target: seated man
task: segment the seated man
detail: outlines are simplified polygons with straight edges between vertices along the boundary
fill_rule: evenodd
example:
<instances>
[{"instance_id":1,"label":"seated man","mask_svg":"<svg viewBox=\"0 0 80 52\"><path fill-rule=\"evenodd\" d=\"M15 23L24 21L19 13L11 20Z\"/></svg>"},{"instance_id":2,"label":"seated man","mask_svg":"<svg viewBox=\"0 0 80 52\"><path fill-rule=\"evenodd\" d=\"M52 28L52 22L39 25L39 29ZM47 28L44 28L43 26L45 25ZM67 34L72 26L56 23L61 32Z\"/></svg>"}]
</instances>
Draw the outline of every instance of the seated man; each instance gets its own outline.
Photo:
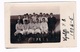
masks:
<instances>
[{"instance_id":1,"label":"seated man","mask_svg":"<svg viewBox=\"0 0 80 52\"><path fill-rule=\"evenodd\" d=\"M40 33L41 35L41 30L40 25L41 25L38 17L36 20L36 22L34 27L36 27L35 32L35 34Z\"/></svg>"},{"instance_id":2,"label":"seated man","mask_svg":"<svg viewBox=\"0 0 80 52\"><path fill-rule=\"evenodd\" d=\"M48 31L48 25L45 19L46 18L42 18L41 29L42 34L46 33L47 35Z\"/></svg>"},{"instance_id":3,"label":"seated man","mask_svg":"<svg viewBox=\"0 0 80 52\"><path fill-rule=\"evenodd\" d=\"M41 27L40 26L41 24L38 17L36 20L38 22L36 22L34 27L36 27L34 33L35 31L36 37L36 41L41 41L41 36L42 38L41 31Z\"/></svg>"},{"instance_id":4,"label":"seated man","mask_svg":"<svg viewBox=\"0 0 80 52\"><path fill-rule=\"evenodd\" d=\"M45 18L42 18L41 27L41 31L43 36L42 37L42 41L48 41L47 35L48 31L48 25Z\"/></svg>"},{"instance_id":5,"label":"seated man","mask_svg":"<svg viewBox=\"0 0 80 52\"><path fill-rule=\"evenodd\" d=\"M23 29L22 34L25 35L28 33L29 26L28 21L29 20L24 20L23 23Z\"/></svg>"},{"instance_id":6,"label":"seated man","mask_svg":"<svg viewBox=\"0 0 80 52\"><path fill-rule=\"evenodd\" d=\"M41 33L40 26L40 24L38 20L36 18L36 22L33 22L33 18L32 20L30 20L29 26L29 30L28 31L30 35L33 35L31 36L35 39L38 39L39 36L37 35ZM34 41L35 41L35 40L34 39Z\"/></svg>"},{"instance_id":7,"label":"seated man","mask_svg":"<svg viewBox=\"0 0 80 52\"><path fill-rule=\"evenodd\" d=\"M15 27L16 27L15 30L16 28L16 32L14 33L15 37L18 33L21 33L22 29L23 31L22 24L19 19L18 21L16 21L18 22Z\"/></svg>"},{"instance_id":8,"label":"seated man","mask_svg":"<svg viewBox=\"0 0 80 52\"><path fill-rule=\"evenodd\" d=\"M32 19L31 17L29 25L28 34L34 34L34 29L33 28L34 24Z\"/></svg>"},{"instance_id":9,"label":"seated man","mask_svg":"<svg viewBox=\"0 0 80 52\"><path fill-rule=\"evenodd\" d=\"M40 33L40 25L39 21L35 20L38 22L33 22L33 20L30 20L29 27L29 34L30 32L33 34ZM31 32L31 31L32 31L33 32Z\"/></svg>"}]
</instances>

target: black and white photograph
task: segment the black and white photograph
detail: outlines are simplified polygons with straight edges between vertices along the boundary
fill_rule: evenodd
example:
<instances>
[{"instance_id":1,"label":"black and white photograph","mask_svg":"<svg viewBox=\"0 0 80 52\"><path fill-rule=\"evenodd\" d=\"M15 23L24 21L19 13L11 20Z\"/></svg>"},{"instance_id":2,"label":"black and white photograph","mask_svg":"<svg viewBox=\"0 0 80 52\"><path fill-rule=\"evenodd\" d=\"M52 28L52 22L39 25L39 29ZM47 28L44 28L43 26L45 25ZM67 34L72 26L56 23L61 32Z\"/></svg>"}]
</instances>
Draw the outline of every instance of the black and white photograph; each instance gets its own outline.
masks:
<instances>
[{"instance_id":1,"label":"black and white photograph","mask_svg":"<svg viewBox=\"0 0 80 52\"><path fill-rule=\"evenodd\" d=\"M36 48L34 47L39 48L37 47L42 48L40 47L44 48L44 47L46 48L53 47L51 48L56 47L76 47L76 3L74 2L25 2L19 3L15 2L17 3L13 2L15 3L5 3L5 40L6 48L18 48L22 47L20 48L24 47L23 48L25 47Z\"/></svg>"},{"instance_id":2,"label":"black and white photograph","mask_svg":"<svg viewBox=\"0 0 80 52\"><path fill-rule=\"evenodd\" d=\"M11 8L10 23L10 42L13 43L60 43L61 38L60 29L60 10L59 6L48 5L48 6L44 4L43 6L41 5L35 5L33 2L33 6L29 4L29 5L22 6L16 5L18 6L12 6Z\"/></svg>"}]
</instances>

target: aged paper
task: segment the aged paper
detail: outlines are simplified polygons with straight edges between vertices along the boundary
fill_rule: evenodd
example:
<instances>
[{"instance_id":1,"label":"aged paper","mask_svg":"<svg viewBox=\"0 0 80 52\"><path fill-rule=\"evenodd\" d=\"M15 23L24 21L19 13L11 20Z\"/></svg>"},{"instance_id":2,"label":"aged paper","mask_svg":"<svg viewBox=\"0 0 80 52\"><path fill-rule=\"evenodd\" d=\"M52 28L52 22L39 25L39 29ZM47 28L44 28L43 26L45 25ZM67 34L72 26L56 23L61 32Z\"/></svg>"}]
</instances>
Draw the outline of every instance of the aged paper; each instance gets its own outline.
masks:
<instances>
[{"instance_id":1,"label":"aged paper","mask_svg":"<svg viewBox=\"0 0 80 52\"><path fill-rule=\"evenodd\" d=\"M9 3L7 2L7 3L6 2L4 7L4 12L5 12L5 45L6 45L6 48L26 48L26 47L38 48L39 47L39 48L54 48L54 47L63 48L63 47L76 47L77 42L76 42L77 40L76 40L76 37L77 35L76 35L76 2L31 2L31 3L27 3L26 1L25 3ZM20 18L23 19L25 15L28 15L28 18L29 18L29 16L32 16L33 17L33 16L36 16L36 17L41 17L40 15L41 15L42 12L42 17L46 17L48 21L47 21L46 23L48 24L48 26L47 26L49 30L48 30L48 32L45 30L45 31L39 31L39 29L38 29L38 33L40 33L37 35L34 33L37 32L37 30L36 31L33 30L33 31L31 31L31 32L33 32L33 34L29 34L27 33L27 35L33 35L28 37L29 36L25 37L25 39L21 41L20 41L21 40L21 38L18 40L18 39L17 40L14 34L15 34L15 31L18 31L16 30L16 27L15 27L18 19L18 16L23 16ZM51 22L49 21L49 17L52 15L57 19L56 21L58 21L58 24L55 24L53 27L51 25L49 25L49 23L47 23L47 22ZM48 34L49 36L46 36L46 39L44 35L42 35L43 34L45 33L45 31L47 32L46 34ZM23 35L20 36L24 36L24 34L23 31L20 31L20 33L22 33ZM28 31L26 30L26 32L30 32L30 29L28 28ZM38 23L38 22L35 22L35 19L33 18L34 20L33 21L34 23ZM43 21L40 21L40 24L43 23L44 20ZM54 28L54 30L52 29L51 31L50 27ZM35 25L35 26L39 26L39 25ZM29 39L25 41L25 39ZM39 35L42 35L42 36L39 36ZM23 24L25 24L24 22ZM43 26L45 25L43 24ZM43 28L41 30L43 30ZM46 27L46 24L45 27ZM43 33L41 34L41 33ZM53 34L51 35L51 34ZM31 25L32 26L32 25ZM30 27L30 26L29 26ZM46 29L46 28L45 28ZM43 32L44 32L44 33ZM50 32L50 33L49 33ZM35 34L35 35L34 35ZM35 36L36 35L36 36ZM58 36L57 36L58 35ZM35 36L35 37L34 36ZM18 38L19 38L19 37ZM19 42L18 42L19 41Z\"/></svg>"}]
</instances>

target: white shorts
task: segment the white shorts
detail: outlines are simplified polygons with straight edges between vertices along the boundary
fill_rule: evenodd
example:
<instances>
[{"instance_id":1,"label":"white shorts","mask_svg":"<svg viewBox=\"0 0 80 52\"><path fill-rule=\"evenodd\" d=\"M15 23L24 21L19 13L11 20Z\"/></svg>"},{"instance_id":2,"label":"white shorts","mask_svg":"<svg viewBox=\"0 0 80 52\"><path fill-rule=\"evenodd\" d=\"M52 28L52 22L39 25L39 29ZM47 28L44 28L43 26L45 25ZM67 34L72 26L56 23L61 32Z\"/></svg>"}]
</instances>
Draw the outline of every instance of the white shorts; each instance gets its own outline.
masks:
<instances>
[{"instance_id":1,"label":"white shorts","mask_svg":"<svg viewBox=\"0 0 80 52\"><path fill-rule=\"evenodd\" d=\"M26 30L20 31L20 32L22 35L26 33L28 33L28 29Z\"/></svg>"},{"instance_id":2,"label":"white shorts","mask_svg":"<svg viewBox=\"0 0 80 52\"><path fill-rule=\"evenodd\" d=\"M47 35L48 31L49 30L43 30L42 33L46 33Z\"/></svg>"},{"instance_id":3,"label":"white shorts","mask_svg":"<svg viewBox=\"0 0 80 52\"><path fill-rule=\"evenodd\" d=\"M31 33L34 34L34 30L33 29L29 29L28 32L29 35Z\"/></svg>"},{"instance_id":4,"label":"white shorts","mask_svg":"<svg viewBox=\"0 0 80 52\"><path fill-rule=\"evenodd\" d=\"M35 32L35 34L40 33L41 33L41 30L40 29L36 29Z\"/></svg>"},{"instance_id":5,"label":"white shorts","mask_svg":"<svg viewBox=\"0 0 80 52\"><path fill-rule=\"evenodd\" d=\"M23 34L21 30L17 30L14 34L15 36L19 33Z\"/></svg>"}]
</instances>

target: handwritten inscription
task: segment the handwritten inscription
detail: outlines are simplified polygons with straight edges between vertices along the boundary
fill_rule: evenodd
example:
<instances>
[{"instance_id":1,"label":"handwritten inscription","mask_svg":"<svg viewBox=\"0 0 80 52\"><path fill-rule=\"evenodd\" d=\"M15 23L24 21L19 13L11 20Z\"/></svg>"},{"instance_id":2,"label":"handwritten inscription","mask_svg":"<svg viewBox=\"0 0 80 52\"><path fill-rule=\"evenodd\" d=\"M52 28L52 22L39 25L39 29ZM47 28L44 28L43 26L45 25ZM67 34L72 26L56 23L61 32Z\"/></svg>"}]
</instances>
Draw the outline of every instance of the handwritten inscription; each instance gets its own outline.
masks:
<instances>
[{"instance_id":1,"label":"handwritten inscription","mask_svg":"<svg viewBox=\"0 0 80 52\"><path fill-rule=\"evenodd\" d=\"M75 39L74 34L74 14L73 12L73 17L70 17L69 15L70 23L70 35L74 37L72 38Z\"/></svg>"},{"instance_id":2,"label":"handwritten inscription","mask_svg":"<svg viewBox=\"0 0 80 52\"><path fill-rule=\"evenodd\" d=\"M66 40L70 38L66 35L70 32L66 30L68 29L63 29L63 35L64 33L63 41L68 41Z\"/></svg>"},{"instance_id":3,"label":"handwritten inscription","mask_svg":"<svg viewBox=\"0 0 80 52\"><path fill-rule=\"evenodd\" d=\"M62 37L64 42L65 41L66 41L71 38L68 37L69 33L74 39L74 14L73 12L73 17L68 16L70 17L68 18L70 22L69 25L71 25L67 27L69 27L69 31L67 28L63 28L62 33L64 36ZM66 27L67 25L66 24L67 20L64 18L63 20L62 18L62 23L63 21L62 26Z\"/></svg>"}]
</instances>

